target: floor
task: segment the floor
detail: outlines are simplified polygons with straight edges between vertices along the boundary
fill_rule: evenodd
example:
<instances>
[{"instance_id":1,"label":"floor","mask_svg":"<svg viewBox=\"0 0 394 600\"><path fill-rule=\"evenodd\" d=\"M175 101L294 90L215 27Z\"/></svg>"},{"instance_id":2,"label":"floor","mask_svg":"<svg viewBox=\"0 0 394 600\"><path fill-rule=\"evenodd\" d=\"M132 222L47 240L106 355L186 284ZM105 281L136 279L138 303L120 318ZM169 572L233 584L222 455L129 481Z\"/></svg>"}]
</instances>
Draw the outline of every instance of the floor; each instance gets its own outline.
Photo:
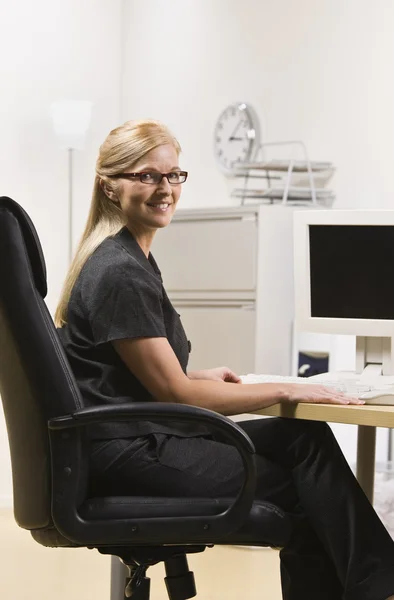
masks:
<instances>
[{"instance_id":1,"label":"floor","mask_svg":"<svg viewBox=\"0 0 394 600\"><path fill-rule=\"evenodd\" d=\"M0 509L1 561L0 598L9 598L13 600L72 600L110 600L110 559L93 550L81 549L48 549L34 542L29 533L19 528L15 523L11 509ZM279 576L279 563L278 552L267 548L242 548L229 546L208 549L203 553L189 557L189 566L195 573L197 588L197 599L204 600L281 600ZM151 600L168 600L163 581L163 568L159 565L148 570L151 581Z\"/></svg>"}]
</instances>

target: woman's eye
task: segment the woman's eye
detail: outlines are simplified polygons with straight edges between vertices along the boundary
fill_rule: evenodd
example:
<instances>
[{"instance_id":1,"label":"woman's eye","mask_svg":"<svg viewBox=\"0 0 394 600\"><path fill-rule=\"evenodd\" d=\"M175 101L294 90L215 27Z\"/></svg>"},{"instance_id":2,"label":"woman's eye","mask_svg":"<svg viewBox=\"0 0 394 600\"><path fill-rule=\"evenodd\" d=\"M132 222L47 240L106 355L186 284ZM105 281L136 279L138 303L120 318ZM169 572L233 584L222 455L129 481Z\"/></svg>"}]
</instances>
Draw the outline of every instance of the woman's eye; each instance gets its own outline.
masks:
<instances>
[{"instance_id":1,"label":"woman's eye","mask_svg":"<svg viewBox=\"0 0 394 600\"><path fill-rule=\"evenodd\" d=\"M179 179L179 173L175 172L169 174L169 180L173 182L177 182Z\"/></svg>"},{"instance_id":2,"label":"woman's eye","mask_svg":"<svg viewBox=\"0 0 394 600\"><path fill-rule=\"evenodd\" d=\"M145 182L151 182L154 178L152 174L150 173L145 173L141 174L141 180Z\"/></svg>"}]
</instances>

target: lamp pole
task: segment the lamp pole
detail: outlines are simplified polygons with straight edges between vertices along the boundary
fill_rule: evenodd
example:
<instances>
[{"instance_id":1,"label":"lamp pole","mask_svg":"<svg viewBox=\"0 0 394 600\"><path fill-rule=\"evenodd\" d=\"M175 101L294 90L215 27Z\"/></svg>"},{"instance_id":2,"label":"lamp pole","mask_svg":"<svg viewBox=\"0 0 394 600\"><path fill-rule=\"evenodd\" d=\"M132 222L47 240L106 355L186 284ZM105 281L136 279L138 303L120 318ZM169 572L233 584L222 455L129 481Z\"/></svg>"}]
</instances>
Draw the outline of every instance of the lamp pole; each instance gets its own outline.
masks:
<instances>
[{"instance_id":1,"label":"lamp pole","mask_svg":"<svg viewBox=\"0 0 394 600\"><path fill-rule=\"evenodd\" d=\"M73 255L73 163L74 157L73 153L74 149L83 150L85 138L91 120L92 102L83 100L59 100L51 104L50 111L53 123L54 130L59 139L62 148L67 149L68 175L68 247L67 252L69 265Z\"/></svg>"}]
</instances>

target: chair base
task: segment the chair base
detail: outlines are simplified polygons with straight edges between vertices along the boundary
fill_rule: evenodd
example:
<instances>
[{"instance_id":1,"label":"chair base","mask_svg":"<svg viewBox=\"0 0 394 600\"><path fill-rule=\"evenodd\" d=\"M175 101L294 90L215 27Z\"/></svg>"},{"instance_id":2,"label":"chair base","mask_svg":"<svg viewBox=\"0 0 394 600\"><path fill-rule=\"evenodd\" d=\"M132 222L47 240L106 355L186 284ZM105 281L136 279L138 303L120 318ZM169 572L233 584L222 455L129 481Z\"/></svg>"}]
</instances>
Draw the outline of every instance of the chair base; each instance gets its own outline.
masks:
<instances>
[{"instance_id":1,"label":"chair base","mask_svg":"<svg viewBox=\"0 0 394 600\"><path fill-rule=\"evenodd\" d=\"M166 547L110 548L97 548L101 553L114 555L119 557L127 569L126 575L123 569L119 570L119 564L112 562L112 576L124 578L124 588L119 581L111 581L111 600L150 600L150 580L146 575L148 568L153 565L163 561L165 565L166 574L165 581L169 600L186 600L196 596L196 590L193 572L189 571L186 553L194 553L204 551L206 546L189 546L185 547L167 546Z\"/></svg>"}]
</instances>

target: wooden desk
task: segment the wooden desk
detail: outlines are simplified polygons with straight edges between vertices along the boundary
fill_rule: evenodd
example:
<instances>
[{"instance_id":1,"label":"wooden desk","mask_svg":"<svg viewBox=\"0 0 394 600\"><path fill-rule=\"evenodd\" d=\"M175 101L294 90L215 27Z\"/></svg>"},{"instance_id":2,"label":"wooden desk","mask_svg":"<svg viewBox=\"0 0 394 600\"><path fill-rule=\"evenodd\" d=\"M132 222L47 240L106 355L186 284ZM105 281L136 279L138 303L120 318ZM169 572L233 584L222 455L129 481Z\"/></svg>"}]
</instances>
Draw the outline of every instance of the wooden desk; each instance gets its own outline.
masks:
<instances>
[{"instance_id":1,"label":"wooden desk","mask_svg":"<svg viewBox=\"0 0 394 600\"><path fill-rule=\"evenodd\" d=\"M375 461L376 427L394 428L394 406L381 406L365 405L361 406L349 405L317 404L300 403L295 405L283 404L277 404L268 408L260 410L255 413L260 415L330 422L353 424L358 425L357 460L357 478L372 504L373 498Z\"/></svg>"}]
</instances>

